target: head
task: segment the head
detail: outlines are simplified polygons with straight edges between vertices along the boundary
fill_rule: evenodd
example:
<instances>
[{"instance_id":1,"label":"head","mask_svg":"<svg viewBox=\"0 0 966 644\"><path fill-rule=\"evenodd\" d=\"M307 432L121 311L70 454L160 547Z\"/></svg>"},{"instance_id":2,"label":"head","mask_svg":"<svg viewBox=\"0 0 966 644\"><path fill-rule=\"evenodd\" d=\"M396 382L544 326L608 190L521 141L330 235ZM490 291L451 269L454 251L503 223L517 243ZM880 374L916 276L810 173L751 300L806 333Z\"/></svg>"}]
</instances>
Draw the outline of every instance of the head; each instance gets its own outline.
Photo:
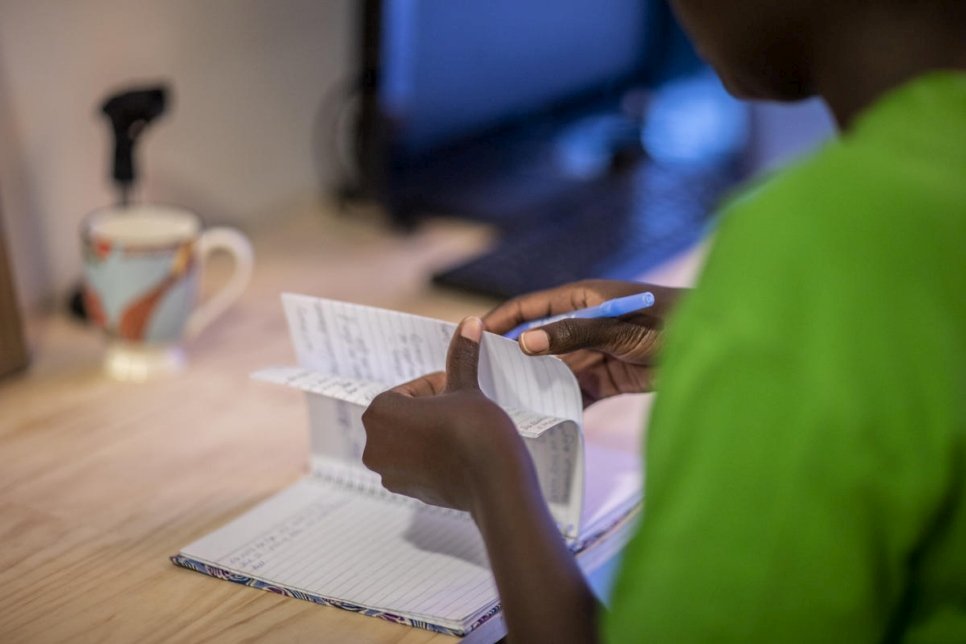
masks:
<instances>
[{"instance_id":1,"label":"head","mask_svg":"<svg viewBox=\"0 0 966 644\"><path fill-rule=\"evenodd\" d=\"M682 25L689 34L702 57L714 67L730 92L739 97L790 101L805 98L815 93L810 76L809 62L813 15L822 5L834 4L820 0L671 0L671 4Z\"/></svg>"},{"instance_id":2,"label":"head","mask_svg":"<svg viewBox=\"0 0 966 644\"><path fill-rule=\"evenodd\" d=\"M830 85L869 84L867 77L874 74L898 80L928 69L942 67L962 67L964 60L963 31L966 26L966 3L962 0L670 0L672 7L700 53L716 70L729 90L738 97L789 101L801 99L828 90Z\"/></svg>"}]
</instances>

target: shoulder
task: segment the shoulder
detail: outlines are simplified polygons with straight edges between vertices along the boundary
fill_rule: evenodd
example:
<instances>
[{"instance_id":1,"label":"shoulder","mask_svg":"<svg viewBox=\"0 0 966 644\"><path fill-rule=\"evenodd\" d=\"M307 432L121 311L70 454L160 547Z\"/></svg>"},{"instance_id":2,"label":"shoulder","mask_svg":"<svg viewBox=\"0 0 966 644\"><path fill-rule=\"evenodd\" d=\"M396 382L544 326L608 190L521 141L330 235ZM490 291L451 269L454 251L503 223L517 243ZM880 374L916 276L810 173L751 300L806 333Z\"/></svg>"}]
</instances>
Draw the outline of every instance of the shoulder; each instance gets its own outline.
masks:
<instances>
[{"instance_id":1,"label":"shoulder","mask_svg":"<svg viewBox=\"0 0 966 644\"><path fill-rule=\"evenodd\" d=\"M671 325L659 388L667 400L695 395L695 382L728 390L728 397L739 399L739 390L755 389L790 416L810 420L798 429L826 444L883 445L891 441L927 460L948 450L956 415L961 412L962 368L966 355L966 256L960 248L966 233L966 184L936 190L934 182L945 173L941 159L913 162L892 153L883 158L880 140L840 140L735 198L723 212L719 231L695 293L683 303ZM753 411L728 409L735 418Z\"/></svg>"},{"instance_id":2,"label":"shoulder","mask_svg":"<svg viewBox=\"0 0 966 644\"><path fill-rule=\"evenodd\" d=\"M957 386L955 361L966 362L966 253L961 252L966 230L966 116L966 75L923 78L881 100L845 135L804 160L752 186L724 207L714 243L696 292L681 307L668 335L667 361L672 367L680 355L685 363L698 352L763 352L788 366L781 372L789 377L809 373L816 378L839 375L841 386L873 400L886 388L901 396L910 408L924 405L930 393L945 392L943 404L933 400L929 407L957 408L949 400Z\"/></svg>"},{"instance_id":3,"label":"shoulder","mask_svg":"<svg viewBox=\"0 0 966 644\"><path fill-rule=\"evenodd\" d=\"M966 231L966 166L956 157L930 156L926 151L902 152L897 142L883 136L861 133L831 143L805 160L751 187L726 204L702 280L702 289L708 291L707 304L719 310L729 302L757 307L759 314L807 316L804 305L844 307L847 301L863 300L868 312L891 310L895 302L887 298L916 297L937 302L952 295L936 288L936 274L966 274L966 256L959 247ZM914 294L900 292L903 287L913 290Z\"/></svg>"}]
</instances>

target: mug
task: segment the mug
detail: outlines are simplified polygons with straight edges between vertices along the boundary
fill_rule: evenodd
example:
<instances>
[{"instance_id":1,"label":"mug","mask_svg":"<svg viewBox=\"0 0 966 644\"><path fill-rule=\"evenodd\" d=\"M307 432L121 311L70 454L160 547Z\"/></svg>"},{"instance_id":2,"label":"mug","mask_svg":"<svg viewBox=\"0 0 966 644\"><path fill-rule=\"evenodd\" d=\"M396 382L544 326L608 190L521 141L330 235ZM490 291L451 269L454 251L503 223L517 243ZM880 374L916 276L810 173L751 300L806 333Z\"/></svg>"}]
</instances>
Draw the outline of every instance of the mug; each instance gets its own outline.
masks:
<instances>
[{"instance_id":1,"label":"mug","mask_svg":"<svg viewBox=\"0 0 966 644\"><path fill-rule=\"evenodd\" d=\"M244 291L250 281L253 265L253 253L250 241L240 232L231 228L211 228L204 231L199 216L188 210L170 206L144 204L103 208L88 215L82 226L82 242L85 270L83 297L89 320L106 331L110 339L104 366L109 375L121 380L145 380L155 375L177 371L185 364L180 342L195 335L223 313ZM203 304L197 305L201 267L210 254L219 250L226 251L234 257L234 271L226 284Z\"/></svg>"}]
</instances>

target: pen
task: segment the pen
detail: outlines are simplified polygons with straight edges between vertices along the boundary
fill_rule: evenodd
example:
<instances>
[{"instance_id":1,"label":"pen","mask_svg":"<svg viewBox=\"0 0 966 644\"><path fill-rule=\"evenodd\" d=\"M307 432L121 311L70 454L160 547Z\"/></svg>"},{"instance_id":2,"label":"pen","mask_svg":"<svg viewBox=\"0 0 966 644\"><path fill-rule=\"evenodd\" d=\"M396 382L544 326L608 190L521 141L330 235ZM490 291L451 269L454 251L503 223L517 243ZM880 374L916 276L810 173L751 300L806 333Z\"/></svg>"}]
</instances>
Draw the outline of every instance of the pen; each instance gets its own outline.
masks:
<instances>
[{"instance_id":1,"label":"pen","mask_svg":"<svg viewBox=\"0 0 966 644\"><path fill-rule=\"evenodd\" d=\"M524 323L509 331L503 336L516 341L523 332L562 320L576 318L598 318L617 317L633 313L653 306L655 299L651 291L613 299L596 306L572 311Z\"/></svg>"}]
</instances>

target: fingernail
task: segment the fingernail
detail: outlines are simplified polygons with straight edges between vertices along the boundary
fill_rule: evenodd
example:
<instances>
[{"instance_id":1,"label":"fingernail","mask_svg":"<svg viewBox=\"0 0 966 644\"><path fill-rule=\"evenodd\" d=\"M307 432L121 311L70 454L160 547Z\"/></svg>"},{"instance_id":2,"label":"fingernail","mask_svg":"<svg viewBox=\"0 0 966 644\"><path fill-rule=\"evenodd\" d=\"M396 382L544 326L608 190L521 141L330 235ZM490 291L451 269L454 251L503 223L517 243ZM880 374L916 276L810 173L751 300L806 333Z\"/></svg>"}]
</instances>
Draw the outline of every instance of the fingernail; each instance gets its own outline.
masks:
<instances>
[{"instance_id":1,"label":"fingernail","mask_svg":"<svg viewBox=\"0 0 966 644\"><path fill-rule=\"evenodd\" d=\"M526 353L533 354L540 354L546 352L549 348L549 336L545 331L539 330L524 332L521 337L521 342Z\"/></svg>"},{"instance_id":2,"label":"fingernail","mask_svg":"<svg viewBox=\"0 0 966 644\"><path fill-rule=\"evenodd\" d=\"M467 317L462 322L460 328L460 333L463 338L479 343L481 339L483 329L483 325L481 319L477 317Z\"/></svg>"}]
</instances>

